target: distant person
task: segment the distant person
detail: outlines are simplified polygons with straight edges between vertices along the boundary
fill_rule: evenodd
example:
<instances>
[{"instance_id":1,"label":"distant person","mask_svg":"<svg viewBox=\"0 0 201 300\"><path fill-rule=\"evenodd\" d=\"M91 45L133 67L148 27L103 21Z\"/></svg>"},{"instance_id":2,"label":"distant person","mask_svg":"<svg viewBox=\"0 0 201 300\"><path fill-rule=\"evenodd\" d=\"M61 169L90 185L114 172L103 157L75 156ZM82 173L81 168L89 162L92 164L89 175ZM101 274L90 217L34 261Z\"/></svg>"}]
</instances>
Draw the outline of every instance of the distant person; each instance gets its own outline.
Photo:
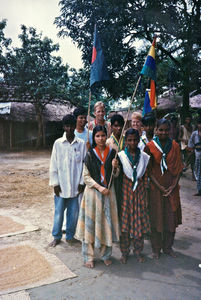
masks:
<instances>
[{"instance_id":1,"label":"distant person","mask_svg":"<svg viewBox=\"0 0 201 300\"><path fill-rule=\"evenodd\" d=\"M183 165L181 160L180 149L179 145L173 140L169 138L170 122L164 118L157 121L156 135L152 141L147 144L144 150L150 157L148 169L150 181L150 193L149 200L151 224L151 243L153 254L153 258L159 259L161 248L164 253L173 257L177 257L172 248L174 241L176 228L181 222L181 208L178 182L180 178L183 169Z\"/></svg>"},{"instance_id":2,"label":"distant person","mask_svg":"<svg viewBox=\"0 0 201 300\"><path fill-rule=\"evenodd\" d=\"M118 176L119 172L118 161L115 157L115 150L107 146L106 145L107 133L105 127L98 125L93 130L93 146L87 153L85 160L83 173L84 181L86 185L83 196L80 210L76 232L76 238L82 241L82 252L84 260L84 265L88 268L94 268L94 248L98 248L100 251L101 259L107 267L112 263L110 258L112 254L112 243L119 240L119 228L117 206L115 193L113 183L109 191L108 186L112 170L112 165L114 168L114 176Z\"/></svg>"},{"instance_id":3,"label":"distant person","mask_svg":"<svg viewBox=\"0 0 201 300\"><path fill-rule=\"evenodd\" d=\"M177 142L178 143L179 143L180 127L178 123L178 117L174 115L170 118L171 123L170 124L171 128L170 126L170 138L171 138Z\"/></svg>"},{"instance_id":4,"label":"distant person","mask_svg":"<svg viewBox=\"0 0 201 300\"><path fill-rule=\"evenodd\" d=\"M138 145L138 147L143 151L146 145L146 144L152 140L154 136L154 131L156 124L156 119L154 114L152 113L146 113L142 119L142 123L143 129L142 135L140 137L140 141Z\"/></svg>"},{"instance_id":5,"label":"distant person","mask_svg":"<svg viewBox=\"0 0 201 300\"><path fill-rule=\"evenodd\" d=\"M79 209L78 198L79 193L83 192L84 184L82 177L83 163L86 152L86 146L84 141L76 137L75 136L74 132L76 125L76 118L72 115L68 114L62 119L64 131L63 137L56 140L53 147L50 164L50 185L54 187L54 194L55 192L54 201L55 205L54 222L52 233L54 240L48 246L54 247L61 242L62 234L62 228L65 208L66 210L66 242L73 242L76 228Z\"/></svg>"},{"instance_id":6,"label":"distant person","mask_svg":"<svg viewBox=\"0 0 201 300\"><path fill-rule=\"evenodd\" d=\"M131 127L134 129L138 130L140 137L142 133L142 114L138 112L134 112L132 113L131 122Z\"/></svg>"},{"instance_id":7,"label":"distant person","mask_svg":"<svg viewBox=\"0 0 201 300\"><path fill-rule=\"evenodd\" d=\"M76 123L75 136L85 141L86 144L88 149L89 149L91 144L92 147L92 132L93 131L89 130L89 142L90 144L88 144L88 131L86 127L85 126L87 123L87 111L86 109L82 107L79 107L74 110L73 115L74 115L76 119Z\"/></svg>"},{"instance_id":8,"label":"distant person","mask_svg":"<svg viewBox=\"0 0 201 300\"><path fill-rule=\"evenodd\" d=\"M107 137L110 137L111 131L111 126L110 122L106 121L105 118L105 106L103 102L99 101L95 103L94 108L94 113L95 117L94 121L90 122L89 125L89 129L92 130L93 130L94 127L98 125L105 126L105 127L107 131Z\"/></svg>"},{"instance_id":9,"label":"distant person","mask_svg":"<svg viewBox=\"0 0 201 300\"><path fill-rule=\"evenodd\" d=\"M194 195L197 196L201 196L201 117L199 117L197 121L197 130L193 132L189 140L188 145L191 151L195 151L195 170L197 182L197 187L198 193Z\"/></svg>"},{"instance_id":10,"label":"distant person","mask_svg":"<svg viewBox=\"0 0 201 300\"><path fill-rule=\"evenodd\" d=\"M184 124L180 126L180 131L179 138L181 146L181 149L183 157L185 163L188 155L186 149L188 145L188 142L190 138L193 131L193 127L191 123L192 121L192 120L191 116L187 116L185 119Z\"/></svg>"},{"instance_id":11,"label":"distant person","mask_svg":"<svg viewBox=\"0 0 201 300\"><path fill-rule=\"evenodd\" d=\"M121 261L124 265L126 263L129 255L131 244L133 244L133 251L136 257L139 262L144 262L145 258L142 254L144 243L144 237L150 234L150 224L148 210L147 188L148 182L147 168L149 160L149 155L148 155L138 148L139 138L139 132L134 129L127 129L125 136L126 148L117 154L123 167L123 180L122 189L123 195L121 200L120 213L121 234L120 237L120 249L122 254Z\"/></svg>"},{"instance_id":12,"label":"distant person","mask_svg":"<svg viewBox=\"0 0 201 300\"><path fill-rule=\"evenodd\" d=\"M116 114L111 117L111 126L112 132L111 136L107 139L106 144L112 148L116 150L116 152L122 151L125 145L125 138L123 134L120 144L119 143L122 131L124 124L124 119L121 115L117 114Z\"/></svg>"}]
</instances>

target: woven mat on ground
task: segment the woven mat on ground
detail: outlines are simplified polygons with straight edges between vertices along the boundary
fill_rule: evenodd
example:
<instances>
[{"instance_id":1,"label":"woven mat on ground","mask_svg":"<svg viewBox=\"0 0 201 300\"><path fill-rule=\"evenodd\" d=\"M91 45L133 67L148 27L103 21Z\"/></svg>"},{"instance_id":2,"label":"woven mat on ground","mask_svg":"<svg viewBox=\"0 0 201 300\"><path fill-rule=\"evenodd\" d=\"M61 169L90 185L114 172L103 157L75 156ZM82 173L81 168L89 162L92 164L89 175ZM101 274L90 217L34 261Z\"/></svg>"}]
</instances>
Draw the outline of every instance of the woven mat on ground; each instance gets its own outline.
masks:
<instances>
[{"instance_id":1,"label":"woven mat on ground","mask_svg":"<svg viewBox=\"0 0 201 300\"><path fill-rule=\"evenodd\" d=\"M6 295L2 295L0 296L0 300L30 300L29 293L25 291L20 291L20 292L8 294Z\"/></svg>"},{"instance_id":2,"label":"woven mat on ground","mask_svg":"<svg viewBox=\"0 0 201 300\"><path fill-rule=\"evenodd\" d=\"M27 221L15 216L10 215L9 212L2 210L0 212L0 238L3 237L15 235L24 233L37 230L40 228L33 226Z\"/></svg>"},{"instance_id":3,"label":"woven mat on ground","mask_svg":"<svg viewBox=\"0 0 201 300\"><path fill-rule=\"evenodd\" d=\"M40 286L49 284L61 281L70 278L76 277L76 275L72 272L54 255L48 252L39 246L35 244L31 241L27 241L23 242L20 242L14 245L0 246L0 295L5 294Z\"/></svg>"}]
</instances>

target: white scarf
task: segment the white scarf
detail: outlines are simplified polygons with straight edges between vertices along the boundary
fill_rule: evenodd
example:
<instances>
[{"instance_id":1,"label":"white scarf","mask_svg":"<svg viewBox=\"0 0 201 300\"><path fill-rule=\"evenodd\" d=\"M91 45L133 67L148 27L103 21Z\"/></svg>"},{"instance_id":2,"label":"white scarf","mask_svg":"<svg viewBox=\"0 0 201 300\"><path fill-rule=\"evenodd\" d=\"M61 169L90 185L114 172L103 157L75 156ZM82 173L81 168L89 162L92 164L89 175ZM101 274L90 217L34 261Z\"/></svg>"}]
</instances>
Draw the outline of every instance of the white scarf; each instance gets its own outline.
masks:
<instances>
[{"instance_id":1,"label":"white scarf","mask_svg":"<svg viewBox=\"0 0 201 300\"><path fill-rule=\"evenodd\" d=\"M160 166L162 175L164 174L164 169L168 170L166 169L168 169L166 162L166 155L156 141L153 140L154 143L158 150L162 153L162 157L160 162Z\"/></svg>"},{"instance_id":2,"label":"white scarf","mask_svg":"<svg viewBox=\"0 0 201 300\"><path fill-rule=\"evenodd\" d=\"M148 154L140 150L141 151L140 158L137 168L137 179L133 189L134 192L138 184L138 179L142 177L145 173L150 157ZM118 153L118 155L123 166L123 170L126 176L133 181L133 169L127 156L124 151L122 151Z\"/></svg>"}]
</instances>

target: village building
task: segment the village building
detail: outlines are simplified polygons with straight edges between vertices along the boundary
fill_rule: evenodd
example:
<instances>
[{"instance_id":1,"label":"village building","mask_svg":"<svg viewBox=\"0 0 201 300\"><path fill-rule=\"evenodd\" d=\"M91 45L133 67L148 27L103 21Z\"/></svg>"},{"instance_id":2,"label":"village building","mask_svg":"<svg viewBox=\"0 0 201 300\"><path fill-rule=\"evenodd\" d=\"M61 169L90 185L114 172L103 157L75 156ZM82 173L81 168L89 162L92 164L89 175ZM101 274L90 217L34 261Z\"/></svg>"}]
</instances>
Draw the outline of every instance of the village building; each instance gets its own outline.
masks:
<instances>
[{"instance_id":1,"label":"village building","mask_svg":"<svg viewBox=\"0 0 201 300\"><path fill-rule=\"evenodd\" d=\"M36 143L38 129L37 116L34 105L30 103L18 102L0 102L0 149L21 149L25 147L34 147ZM46 146L52 145L55 140L63 134L62 122L61 121L64 115L71 113L76 108L69 103L63 104L59 104L59 102L52 104L47 104L44 109L43 116L44 126L45 130L45 134Z\"/></svg>"}]
</instances>

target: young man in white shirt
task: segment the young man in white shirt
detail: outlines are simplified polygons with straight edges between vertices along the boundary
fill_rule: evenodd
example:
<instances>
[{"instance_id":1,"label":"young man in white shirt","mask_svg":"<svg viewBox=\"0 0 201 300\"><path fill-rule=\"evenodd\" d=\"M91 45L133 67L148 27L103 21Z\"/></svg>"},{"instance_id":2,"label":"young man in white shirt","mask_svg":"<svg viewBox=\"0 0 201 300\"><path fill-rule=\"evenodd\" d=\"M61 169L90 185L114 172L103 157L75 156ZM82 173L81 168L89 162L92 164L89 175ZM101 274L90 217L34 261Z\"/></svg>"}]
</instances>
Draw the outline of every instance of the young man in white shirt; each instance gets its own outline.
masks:
<instances>
[{"instance_id":1,"label":"young man in white shirt","mask_svg":"<svg viewBox=\"0 0 201 300\"><path fill-rule=\"evenodd\" d=\"M74 110L73 115L74 115L76 119L76 123L75 136L85 141L88 150L92 144L92 132L93 131L89 130L89 145L88 142L88 131L86 127L85 126L87 123L87 113L86 109L82 107L79 107Z\"/></svg>"},{"instance_id":2,"label":"young man in white shirt","mask_svg":"<svg viewBox=\"0 0 201 300\"><path fill-rule=\"evenodd\" d=\"M86 149L85 142L75 136L74 132L76 125L76 120L74 116L69 114L64 117L62 121L63 123L64 132L63 136L55 141L52 152L50 166L50 185L54 187L55 196L54 197L55 206L54 223L52 233L54 240L48 246L54 247L61 242L62 234L62 227L65 208L66 210L66 242L73 242L76 228L78 215L79 211L78 196L84 189L84 183L82 177L83 162L86 154Z\"/></svg>"}]
</instances>

